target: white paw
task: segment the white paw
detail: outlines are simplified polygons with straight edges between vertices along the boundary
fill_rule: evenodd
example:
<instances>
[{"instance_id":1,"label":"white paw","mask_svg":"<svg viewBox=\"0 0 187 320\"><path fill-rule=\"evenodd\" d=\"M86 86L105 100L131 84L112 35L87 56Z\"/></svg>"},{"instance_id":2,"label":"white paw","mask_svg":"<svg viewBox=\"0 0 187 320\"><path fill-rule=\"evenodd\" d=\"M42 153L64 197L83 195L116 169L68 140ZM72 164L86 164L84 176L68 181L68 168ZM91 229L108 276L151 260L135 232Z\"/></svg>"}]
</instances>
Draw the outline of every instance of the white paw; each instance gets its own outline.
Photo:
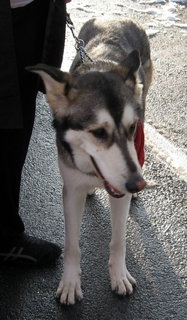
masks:
<instances>
[{"instance_id":1,"label":"white paw","mask_svg":"<svg viewBox=\"0 0 187 320\"><path fill-rule=\"evenodd\" d=\"M133 286L137 285L136 284L136 281L131 275L128 271L125 266L121 267L115 265L109 264L109 269L111 280L111 287L113 291L120 295L132 294L133 292Z\"/></svg>"},{"instance_id":2,"label":"white paw","mask_svg":"<svg viewBox=\"0 0 187 320\"><path fill-rule=\"evenodd\" d=\"M82 301L83 296L81 288L81 284L80 279L81 272L77 272L71 273L72 272L67 272L67 274L64 273L64 274L61 281L60 280L59 286L57 290L56 295L60 300L61 303L63 304L70 305L75 304L76 300L80 301L81 299Z\"/></svg>"}]
</instances>

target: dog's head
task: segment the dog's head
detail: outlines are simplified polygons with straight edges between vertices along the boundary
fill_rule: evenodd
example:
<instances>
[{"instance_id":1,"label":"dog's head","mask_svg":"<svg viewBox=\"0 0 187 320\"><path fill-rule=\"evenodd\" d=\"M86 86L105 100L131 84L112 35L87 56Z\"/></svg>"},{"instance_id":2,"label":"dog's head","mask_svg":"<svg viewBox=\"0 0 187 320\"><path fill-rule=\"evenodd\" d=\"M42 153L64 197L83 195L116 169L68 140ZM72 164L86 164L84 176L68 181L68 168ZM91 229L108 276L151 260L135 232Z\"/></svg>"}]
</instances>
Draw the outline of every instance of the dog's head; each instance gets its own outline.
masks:
<instances>
[{"instance_id":1,"label":"dog's head","mask_svg":"<svg viewBox=\"0 0 187 320\"><path fill-rule=\"evenodd\" d=\"M93 71L91 71L74 76L72 74L63 72L57 69L41 64L27 68L31 71L38 73L43 79L46 89L48 100L54 115L54 123L57 133L58 147L63 146L70 155L77 169L87 174L95 174L102 179L109 194L116 197L122 197L126 191L133 193L143 189L145 185L141 172L141 167L138 161L137 154L134 143L134 137L138 122L141 118L143 114L142 85L139 81L138 69L140 64L138 55L133 53L129 58L128 66L114 66L107 70L97 70L97 66L93 66Z\"/></svg>"}]
</instances>

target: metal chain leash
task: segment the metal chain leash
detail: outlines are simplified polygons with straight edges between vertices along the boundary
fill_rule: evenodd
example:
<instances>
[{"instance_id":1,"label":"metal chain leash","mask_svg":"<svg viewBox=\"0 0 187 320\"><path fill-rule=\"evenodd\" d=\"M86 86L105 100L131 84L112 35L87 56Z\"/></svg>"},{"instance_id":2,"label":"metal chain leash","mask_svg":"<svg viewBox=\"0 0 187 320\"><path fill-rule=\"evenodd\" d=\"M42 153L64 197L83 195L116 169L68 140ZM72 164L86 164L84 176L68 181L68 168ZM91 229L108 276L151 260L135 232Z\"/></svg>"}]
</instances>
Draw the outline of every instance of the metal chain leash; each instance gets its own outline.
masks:
<instances>
[{"instance_id":1,"label":"metal chain leash","mask_svg":"<svg viewBox=\"0 0 187 320\"><path fill-rule=\"evenodd\" d=\"M92 62L92 63L96 63L94 61L89 55L86 51L85 49L84 42L83 40L78 38L75 34L74 32L75 28L73 23L70 17L70 14L68 13L66 13L66 25L68 26L72 33L73 37L74 38L76 43L75 44L75 48L77 52L79 52L82 64L85 64L86 62L86 58Z\"/></svg>"}]
</instances>

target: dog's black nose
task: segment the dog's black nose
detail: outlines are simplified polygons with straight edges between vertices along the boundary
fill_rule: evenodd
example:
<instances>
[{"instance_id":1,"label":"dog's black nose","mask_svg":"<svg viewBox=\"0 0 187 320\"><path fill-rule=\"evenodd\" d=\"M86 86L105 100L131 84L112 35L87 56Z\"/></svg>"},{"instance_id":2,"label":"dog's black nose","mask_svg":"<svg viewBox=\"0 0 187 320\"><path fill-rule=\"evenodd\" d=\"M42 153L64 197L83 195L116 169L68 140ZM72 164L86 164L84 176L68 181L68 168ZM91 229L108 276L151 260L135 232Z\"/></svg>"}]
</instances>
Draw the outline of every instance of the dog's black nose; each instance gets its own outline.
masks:
<instances>
[{"instance_id":1,"label":"dog's black nose","mask_svg":"<svg viewBox=\"0 0 187 320\"><path fill-rule=\"evenodd\" d=\"M142 177L138 176L134 176L130 178L126 183L126 188L128 192L132 193L136 193L144 189L146 185L146 183L144 179Z\"/></svg>"}]
</instances>

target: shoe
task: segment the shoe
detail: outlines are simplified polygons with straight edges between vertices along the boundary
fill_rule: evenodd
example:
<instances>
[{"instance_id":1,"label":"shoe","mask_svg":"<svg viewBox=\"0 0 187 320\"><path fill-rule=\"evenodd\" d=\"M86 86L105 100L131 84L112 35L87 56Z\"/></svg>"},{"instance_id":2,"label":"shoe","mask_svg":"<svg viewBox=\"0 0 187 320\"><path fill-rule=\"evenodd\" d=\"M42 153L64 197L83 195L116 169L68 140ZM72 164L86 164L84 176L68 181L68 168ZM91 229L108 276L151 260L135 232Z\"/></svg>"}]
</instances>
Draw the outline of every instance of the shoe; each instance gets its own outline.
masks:
<instances>
[{"instance_id":1,"label":"shoe","mask_svg":"<svg viewBox=\"0 0 187 320\"><path fill-rule=\"evenodd\" d=\"M60 256L61 252L61 248L57 245L50 242L26 235L24 232L16 241L11 240L0 242L0 265L6 264L13 265L33 265L37 266L44 265L48 265L54 263L56 259Z\"/></svg>"}]
</instances>

